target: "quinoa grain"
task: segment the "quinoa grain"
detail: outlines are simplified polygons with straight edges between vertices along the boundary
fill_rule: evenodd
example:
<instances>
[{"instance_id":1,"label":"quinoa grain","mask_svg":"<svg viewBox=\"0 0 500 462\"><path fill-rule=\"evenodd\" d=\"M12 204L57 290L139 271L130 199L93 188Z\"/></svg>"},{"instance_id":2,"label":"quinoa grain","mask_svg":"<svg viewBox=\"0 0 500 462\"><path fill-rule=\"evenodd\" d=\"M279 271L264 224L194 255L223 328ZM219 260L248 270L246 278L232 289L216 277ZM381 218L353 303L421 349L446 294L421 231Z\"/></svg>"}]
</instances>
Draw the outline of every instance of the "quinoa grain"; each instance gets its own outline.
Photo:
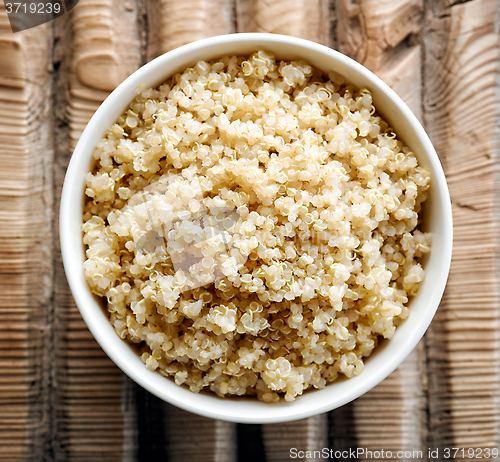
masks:
<instances>
[{"instance_id":1,"label":"quinoa grain","mask_svg":"<svg viewBox=\"0 0 500 462\"><path fill-rule=\"evenodd\" d=\"M202 61L169 79L157 88L144 88L98 144L94 153L96 167L86 178L83 241L86 247L85 275L93 292L106 299L111 321L119 337L137 345L145 365L195 392L208 389L219 395L255 395L264 402L291 401L309 388L322 388L340 376L358 376L380 338L391 338L398 324L409 316L408 302L425 276L418 259L431 248L431 236L418 230L419 213L431 178L378 114L367 89L359 91L334 74L327 77L303 61L279 61L267 52L259 51L247 57L227 56L211 62Z\"/></svg>"}]
</instances>

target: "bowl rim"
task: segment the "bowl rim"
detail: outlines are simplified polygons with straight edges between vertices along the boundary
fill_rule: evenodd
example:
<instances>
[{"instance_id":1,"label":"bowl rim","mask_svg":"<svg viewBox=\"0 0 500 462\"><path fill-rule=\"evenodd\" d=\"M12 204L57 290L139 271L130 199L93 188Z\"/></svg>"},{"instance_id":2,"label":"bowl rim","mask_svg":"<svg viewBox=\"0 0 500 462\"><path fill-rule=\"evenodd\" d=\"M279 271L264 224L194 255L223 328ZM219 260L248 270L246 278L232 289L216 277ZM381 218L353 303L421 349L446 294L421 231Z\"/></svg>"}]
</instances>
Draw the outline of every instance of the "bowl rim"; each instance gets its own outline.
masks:
<instances>
[{"instance_id":1,"label":"bowl rim","mask_svg":"<svg viewBox=\"0 0 500 462\"><path fill-rule=\"evenodd\" d=\"M129 377L151 393L176 406L203 416L234 422L249 423L272 423L302 419L335 409L357 398L378 384L397 368L415 347L427 329L437 309L445 288L451 262L453 233L451 202L443 170L434 147L419 121L398 95L378 77L359 63L335 50L311 41L294 37L267 33L240 33L215 36L190 43L163 54L141 67L121 83L101 104L88 123L75 148L66 173L61 196L59 229L62 259L69 286L81 315L95 339L111 360ZM437 279L433 281L434 289L430 297L429 307L401 348L394 355L385 359L380 368L368 377L359 376L349 380L349 390L338 398L334 395L325 401L309 397L327 390L315 390L297 398L295 402L273 405L248 400L222 398L201 394L197 395L152 371L138 367L130 361L131 357L123 346L128 345L116 335L113 339L96 318L97 301L92 301L91 289L82 280L83 267L75 262L75 232L81 234L81 219L78 230L71 220L65 219L75 213L75 204L83 198L84 191L75 179L90 161L95 145L90 146L86 139L102 125L107 113L119 102L122 95L140 87L143 79L160 66L195 50L208 50L230 43L237 43L261 42L285 44L322 54L348 67L368 80L384 94L409 122L421 143L434 172L433 181L442 210L444 226L443 232L446 237L441 253L441 271ZM176 390L164 383L170 383Z\"/></svg>"}]
</instances>

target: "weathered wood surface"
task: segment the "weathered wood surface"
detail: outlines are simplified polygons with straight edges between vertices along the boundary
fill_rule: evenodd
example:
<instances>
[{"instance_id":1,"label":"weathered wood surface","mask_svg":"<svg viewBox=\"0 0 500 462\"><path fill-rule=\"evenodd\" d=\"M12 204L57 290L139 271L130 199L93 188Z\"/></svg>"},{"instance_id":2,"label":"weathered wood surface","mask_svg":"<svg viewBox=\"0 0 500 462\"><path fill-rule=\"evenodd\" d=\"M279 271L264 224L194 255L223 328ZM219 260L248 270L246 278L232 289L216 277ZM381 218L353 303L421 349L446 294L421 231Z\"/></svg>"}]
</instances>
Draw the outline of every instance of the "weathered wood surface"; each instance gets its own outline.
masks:
<instances>
[{"instance_id":1,"label":"weathered wood surface","mask_svg":"<svg viewBox=\"0 0 500 462\"><path fill-rule=\"evenodd\" d=\"M442 305L426 339L428 355L430 443L444 447L451 442L462 447L498 447L499 429L500 323L498 281L498 178L498 74L499 70L498 3L493 0L477 0L452 6L438 1L427 9L426 33L424 37L424 64L429 73L423 88L423 110L425 123L446 171L453 204L455 237L454 259L445 296Z\"/></svg>"},{"instance_id":2,"label":"weathered wood surface","mask_svg":"<svg viewBox=\"0 0 500 462\"><path fill-rule=\"evenodd\" d=\"M51 111L50 103L52 87L49 72L51 61L52 31L50 27L43 26L21 35L13 35L2 4L0 8L0 166L0 390L0 456L8 460L22 460L31 449L32 435L36 434L43 438L43 434L49 430L44 417L52 413L47 407L50 398L41 406L37 405L42 396L49 396L54 369L51 355L52 285L53 259L52 206L54 198L52 190L52 163L53 158L52 127L46 117ZM51 365L43 367L49 360Z\"/></svg>"},{"instance_id":3,"label":"weathered wood surface","mask_svg":"<svg viewBox=\"0 0 500 462\"><path fill-rule=\"evenodd\" d=\"M290 449L307 450L362 448L369 450L422 451L422 458L408 453L402 460L429 460L427 450L454 447L494 448L500 445L500 331L498 281L497 194L499 38L499 4L493 0L286 0L82 0L71 13L49 24L16 34L11 33L3 3L0 7L0 460L111 461L157 460L230 462L290 460ZM423 342L388 379L360 399L330 413L297 422L275 425L237 425L198 417L163 403L131 382L107 358L90 335L77 310L66 283L58 247L58 207L62 181L73 148L91 115L111 90L141 64L166 51L197 39L221 33L262 31L295 35L331 46L361 62L391 84L423 122L436 147L447 175L454 208L455 230L454 259L445 298Z\"/></svg>"},{"instance_id":4,"label":"weathered wood surface","mask_svg":"<svg viewBox=\"0 0 500 462\"><path fill-rule=\"evenodd\" d=\"M136 436L134 398L135 390L96 344L80 316L66 282L57 243L58 199L53 203L54 237L53 309L56 326L53 334L58 365L55 372L55 393L58 397L52 404L55 415L54 427L46 442L54 452L54 459L82 461L98 460L104 453L109 460L134 460L126 455L134 453L136 446ZM53 77L54 87L52 113L55 136L55 154L53 187L55 197L59 198L66 168L73 149L89 119L110 91L141 64L141 44L137 16L137 8L120 1L106 0L90 0L83 2L64 18L53 23L55 64ZM33 459L41 457L44 453L33 452Z\"/></svg>"}]
</instances>

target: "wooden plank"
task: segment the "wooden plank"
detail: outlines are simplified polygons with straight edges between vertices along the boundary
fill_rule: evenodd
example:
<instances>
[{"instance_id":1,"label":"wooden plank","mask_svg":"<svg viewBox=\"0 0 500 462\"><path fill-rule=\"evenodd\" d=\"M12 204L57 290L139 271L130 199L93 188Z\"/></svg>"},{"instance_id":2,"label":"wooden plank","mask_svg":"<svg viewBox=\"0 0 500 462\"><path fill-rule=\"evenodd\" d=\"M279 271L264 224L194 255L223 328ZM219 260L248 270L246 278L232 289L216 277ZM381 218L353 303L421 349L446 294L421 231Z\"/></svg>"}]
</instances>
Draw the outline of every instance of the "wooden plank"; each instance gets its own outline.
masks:
<instances>
[{"instance_id":1,"label":"wooden plank","mask_svg":"<svg viewBox=\"0 0 500 462\"><path fill-rule=\"evenodd\" d=\"M52 215L50 209L53 202L51 164L53 156L51 133L51 122L45 115L50 112L51 78L49 72L51 56L52 36L51 28L46 25L14 35L8 22L3 2L0 7L0 112L6 115L0 124L0 185L0 201L3 213L0 222L0 233L2 244L0 251L0 277L2 281L0 304L0 321L1 329L0 360L0 441L4 442L0 450L2 457L11 461L22 461L41 450L40 430L50 411L40 400L50 383L50 367L43 367L47 359L42 348L50 344L50 312L48 308L52 284Z\"/></svg>"},{"instance_id":2,"label":"wooden plank","mask_svg":"<svg viewBox=\"0 0 500 462\"><path fill-rule=\"evenodd\" d=\"M332 46L334 42L333 34L334 26L334 5L332 1L326 0L312 0L308 1L298 0L236 0L236 23L238 32L265 32L296 36L327 45Z\"/></svg>"},{"instance_id":3,"label":"wooden plank","mask_svg":"<svg viewBox=\"0 0 500 462\"><path fill-rule=\"evenodd\" d=\"M327 0L316 0L305 2L299 0L291 1L278 0L270 2L266 0L236 0L236 23L238 32L268 32L295 36L315 41L330 46L334 44L334 3ZM327 429L328 423L328 414L324 414L300 421L275 425L268 425L262 426L262 437L267 461L287 460L290 456L290 448L294 447L299 450L320 450L328 447Z\"/></svg>"},{"instance_id":4,"label":"wooden plank","mask_svg":"<svg viewBox=\"0 0 500 462\"><path fill-rule=\"evenodd\" d=\"M405 101L419 119L421 114L420 49L419 41L416 36L420 31L423 9L422 0L369 0L362 2L351 2L347 0L337 0L338 28L338 49L367 67L378 75L396 91Z\"/></svg>"},{"instance_id":5,"label":"wooden plank","mask_svg":"<svg viewBox=\"0 0 500 462\"><path fill-rule=\"evenodd\" d=\"M425 449L426 428L425 399L425 379L423 362L424 358L423 344L419 344L417 348L402 364L398 369L379 385L353 403L354 413L354 430L358 447L373 451L382 450L391 451L395 454L399 451L417 451ZM364 456L359 460L372 460L371 458Z\"/></svg>"},{"instance_id":6,"label":"wooden plank","mask_svg":"<svg viewBox=\"0 0 500 462\"><path fill-rule=\"evenodd\" d=\"M421 119L421 45L417 37L421 26L423 9L422 0L368 0L361 2L351 2L347 0L337 0L337 31L338 49L363 64L387 82L405 101L416 115ZM425 395L426 382L420 378L425 376L425 354L421 343L417 348L393 374L371 391L352 403L351 444L372 451L383 450L398 451L419 451L424 447L426 434ZM363 455L360 460L372 460Z\"/></svg>"},{"instance_id":7,"label":"wooden plank","mask_svg":"<svg viewBox=\"0 0 500 462\"><path fill-rule=\"evenodd\" d=\"M266 32L297 36L321 43L330 46L334 44L334 36L333 31L335 27L333 2L326 0L315 0L308 2L279 0L271 2L263 0L236 0L236 23L238 32ZM320 450L328 446L327 431L327 414L295 422L262 426L262 437L267 460L271 461L288 459L290 455L290 448L294 447L300 450Z\"/></svg>"},{"instance_id":8,"label":"wooden plank","mask_svg":"<svg viewBox=\"0 0 500 462\"><path fill-rule=\"evenodd\" d=\"M264 447L266 451L266 460L269 462L276 462L290 459L297 451L319 451L321 455L322 448L328 448L327 431L327 423L326 414L322 414L303 420L272 425L264 425L262 430ZM302 460L312 460L314 459L306 458ZM295 452L291 452L293 447L296 451Z\"/></svg>"},{"instance_id":9,"label":"wooden plank","mask_svg":"<svg viewBox=\"0 0 500 462\"><path fill-rule=\"evenodd\" d=\"M165 424L167 449L170 462L232 462L236 461L236 425L228 422L201 417L177 408L165 403L166 426Z\"/></svg>"},{"instance_id":10,"label":"wooden plank","mask_svg":"<svg viewBox=\"0 0 500 462\"><path fill-rule=\"evenodd\" d=\"M163 53L196 40L200 40L207 37L235 32L232 2L231 0L185 0L180 2L176 0L159 0L154 2L148 2L148 32L147 37L148 45L147 56L150 60Z\"/></svg>"},{"instance_id":11,"label":"wooden plank","mask_svg":"<svg viewBox=\"0 0 500 462\"><path fill-rule=\"evenodd\" d=\"M161 0L147 3L147 28L146 55L149 60L172 49L190 42L211 36L235 32L232 1L228 0L213 0L209 2L202 0L189 0L181 2L173 0ZM204 418L191 414L169 405L164 405L163 416L155 414L155 419L164 422L167 436L165 442L168 452L169 460L176 461L190 460L211 461L215 462L236 460L236 449L234 443L236 428L235 424ZM144 402L153 413L158 411L152 408L158 405L157 401L149 402ZM156 448L156 454L161 454L161 448ZM143 456L147 457L151 455L144 451Z\"/></svg>"},{"instance_id":12,"label":"wooden plank","mask_svg":"<svg viewBox=\"0 0 500 462\"><path fill-rule=\"evenodd\" d=\"M424 44L424 122L443 164L447 175L453 204L455 241L454 254L448 287L442 304L427 336L427 348L430 353L428 363L429 385L429 447L498 447L500 421L498 413L485 413L484 409L499 409L499 365L500 335L499 328L484 330L484 324L472 321L479 318L496 327L499 321L498 269L496 259L498 255L498 215L494 206L498 189L497 183L498 141L496 126L498 107L499 39L495 22L498 17L498 3L493 0L475 0L466 3L442 1L428 2ZM484 165L479 171L476 165Z\"/></svg>"},{"instance_id":13,"label":"wooden plank","mask_svg":"<svg viewBox=\"0 0 500 462\"><path fill-rule=\"evenodd\" d=\"M94 340L77 309L66 281L59 251L54 252L55 266L54 307L58 347L54 352L57 363L58 402L59 410L56 436L61 445L61 456L68 460L101 460L118 461L133 460L137 449L137 432L135 414L135 388L109 359ZM86 0L75 7L65 20L56 23L57 45L54 51L57 73L55 78L58 84L54 107L57 119L56 142L56 155L54 167L55 225L56 230L60 195L65 172L73 149L91 116L111 90L140 65L141 55L141 44L138 27L138 9L135 3L115 0ZM53 248L59 249L57 241Z\"/></svg>"}]
</instances>

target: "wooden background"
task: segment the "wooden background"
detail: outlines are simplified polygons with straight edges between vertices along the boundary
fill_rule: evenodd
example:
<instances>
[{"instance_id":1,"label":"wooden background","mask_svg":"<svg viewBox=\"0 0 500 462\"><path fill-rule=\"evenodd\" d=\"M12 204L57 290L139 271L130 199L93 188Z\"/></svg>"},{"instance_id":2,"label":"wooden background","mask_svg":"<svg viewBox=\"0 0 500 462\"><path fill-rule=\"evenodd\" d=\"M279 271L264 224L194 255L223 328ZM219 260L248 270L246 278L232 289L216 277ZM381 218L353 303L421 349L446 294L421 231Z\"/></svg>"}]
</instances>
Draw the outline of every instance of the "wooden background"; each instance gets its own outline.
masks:
<instances>
[{"instance_id":1,"label":"wooden background","mask_svg":"<svg viewBox=\"0 0 500 462\"><path fill-rule=\"evenodd\" d=\"M498 157L499 3L492 0L84 0L69 14L50 23L13 35L4 6L0 4L0 461L153 461L254 462L290 460L290 447L305 450L358 447L374 450L423 450L423 459L411 456L403 460L428 460L427 448L442 450L447 447L494 448L500 444L500 323L498 283L497 174ZM61 187L71 152L89 118L109 92L141 64L174 47L212 35L252 31L265 31L299 36L331 46L368 66L400 94L424 124L444 164L452 197L455 228L454 258L446 294L428 333L413 354L387 380L358 400L335 411L298 422L275 425L239 425L197 417L159 401L126 378L98 347L77 311L63 274L58 241L58 212Z\"/></svg>"}]
</instances>

